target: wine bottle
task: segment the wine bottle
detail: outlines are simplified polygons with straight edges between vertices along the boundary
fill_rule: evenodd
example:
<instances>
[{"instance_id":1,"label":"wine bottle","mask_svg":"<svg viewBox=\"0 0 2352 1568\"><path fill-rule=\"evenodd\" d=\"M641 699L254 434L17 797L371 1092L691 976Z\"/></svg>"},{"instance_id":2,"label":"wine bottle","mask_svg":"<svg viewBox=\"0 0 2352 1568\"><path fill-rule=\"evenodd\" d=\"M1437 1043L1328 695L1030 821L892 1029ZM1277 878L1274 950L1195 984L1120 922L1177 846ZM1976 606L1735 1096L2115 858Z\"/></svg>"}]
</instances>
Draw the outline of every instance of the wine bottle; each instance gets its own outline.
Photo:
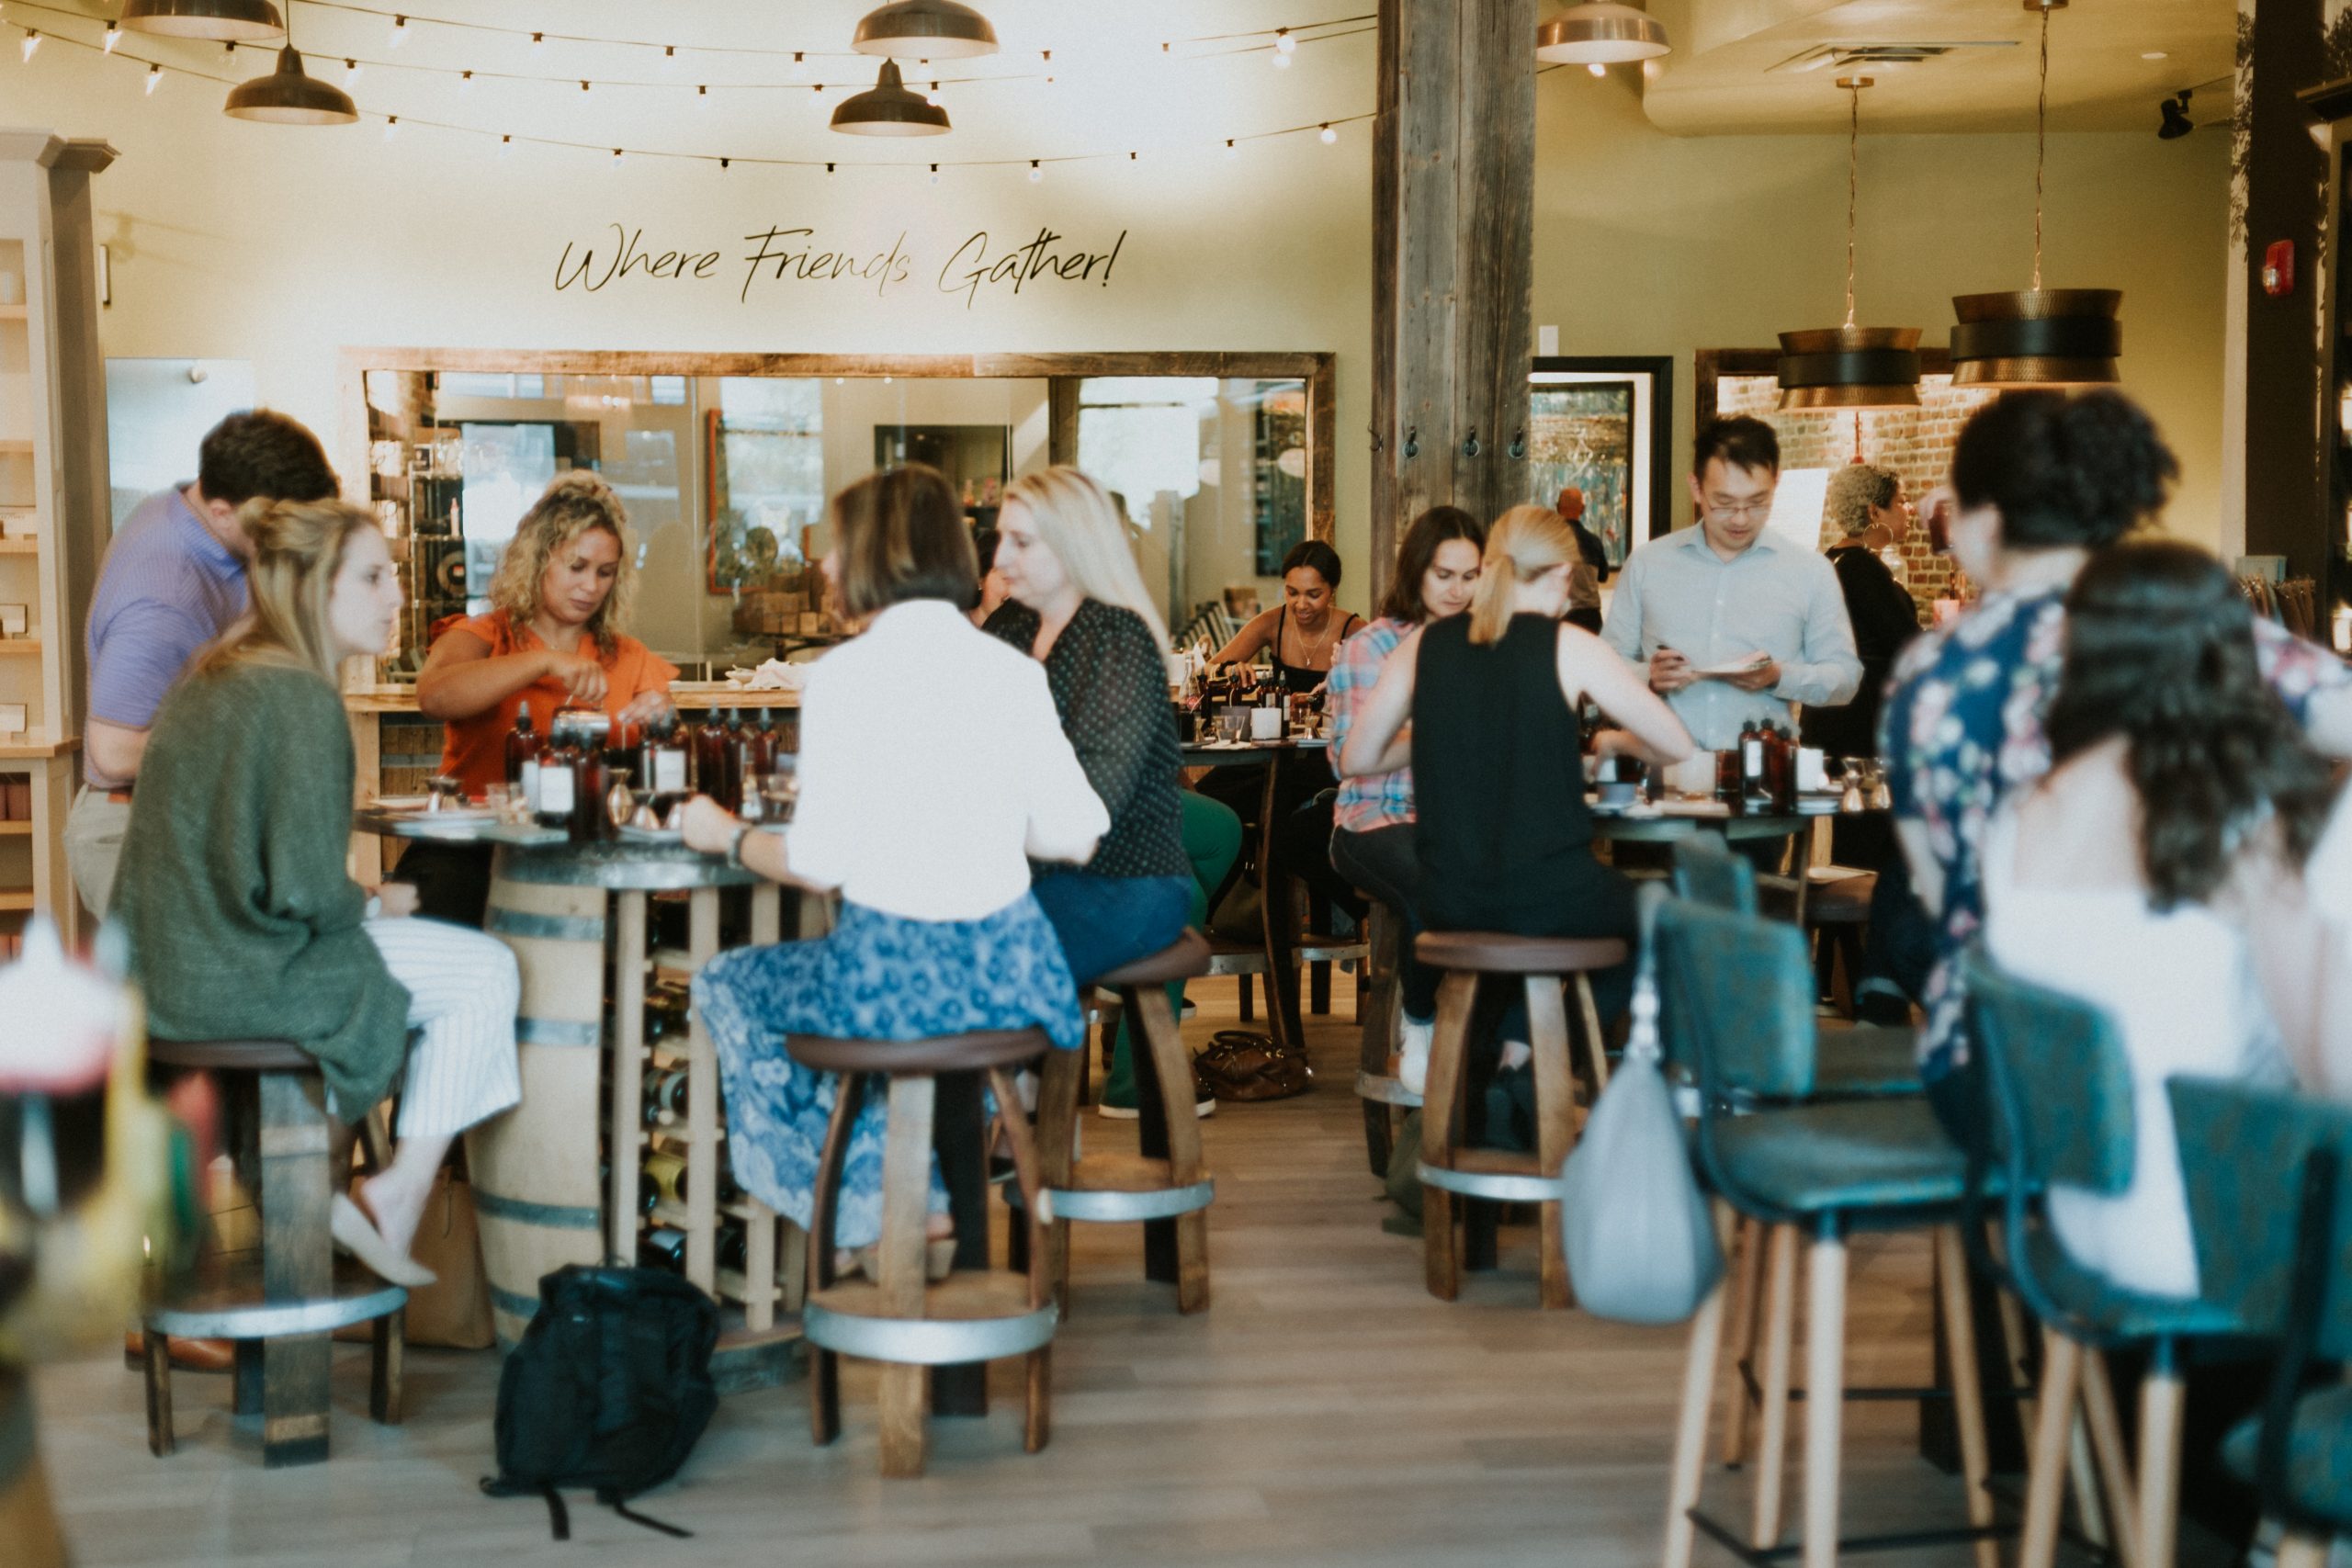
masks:
<instances>
[{"instance_id":1,"label":"wine bottle","mask_svg":"<svg viewBox=\"0 0 2352 1568\"><path fill-rule=\"evenodd\" d=\"M515 724L505 739L504 757L506 782L511 787L522 784L525 766L537 759L541 742L535 731L530 704L526 700L519 706Z\"/></svg>"},{"instance_id":2,"label":"wine bottle","mask_svg":"<svg viewBox=\"0 0 2352 1568\"><path fill-rule=\"evenodd\" d=\"M688 1084L687 1074L683 1068L659 1070L646 1078L644 1091L645 1121L648 1125L669 1125L683 1120L686 1111Z\"/></svg>"},{"instance_id":3,"label":"wine bottle","mask_svg":"<svg viewBox=\"0 0 2352 1568\"><path fill-rule=\"evenodd\" d=\"M686 1235L683 1230L666 1226L658 1226L648 1231L639 1242L639 1256L640 1265L684 1273L685 1261Z\"/></svg>"},{"instance_id":4,"label":"wine bottle","mask_svg":"<svg viewBox=\"0 0 2352 1568\"><path fill-rule=\"evenodd\" d=\"M569 829L576 812L578 756L559 716L551 720L548 742L537 761L535 787L531 791L534 819L543 828Z\"/></svg>"}]
</instances>

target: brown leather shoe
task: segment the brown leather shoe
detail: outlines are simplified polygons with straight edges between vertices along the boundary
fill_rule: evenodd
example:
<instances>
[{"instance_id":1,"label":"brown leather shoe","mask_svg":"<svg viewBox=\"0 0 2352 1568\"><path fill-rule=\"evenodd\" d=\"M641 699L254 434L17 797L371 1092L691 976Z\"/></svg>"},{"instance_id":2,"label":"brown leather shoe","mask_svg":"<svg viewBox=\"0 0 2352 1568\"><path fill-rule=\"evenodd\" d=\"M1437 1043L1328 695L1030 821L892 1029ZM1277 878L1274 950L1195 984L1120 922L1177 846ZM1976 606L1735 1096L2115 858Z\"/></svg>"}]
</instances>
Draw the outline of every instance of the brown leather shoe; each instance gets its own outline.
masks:
<instances>
[{"instance_id":1,"label":"brown leather shoe","mask_svg":"<svg viewBox=\"0 0 2352 1568\"><path fill-rule=\"evenodd\" d=\"M230 1339L175 1337L170 1342L170 1357L174 1370L219 1373L232 1371L234 1362L234 1342ZM135 1370L144 1367L145 1352L143 1332L136 1329L126 1332L124 1346L125 1364Z\"/></svg>"}]
</instances>

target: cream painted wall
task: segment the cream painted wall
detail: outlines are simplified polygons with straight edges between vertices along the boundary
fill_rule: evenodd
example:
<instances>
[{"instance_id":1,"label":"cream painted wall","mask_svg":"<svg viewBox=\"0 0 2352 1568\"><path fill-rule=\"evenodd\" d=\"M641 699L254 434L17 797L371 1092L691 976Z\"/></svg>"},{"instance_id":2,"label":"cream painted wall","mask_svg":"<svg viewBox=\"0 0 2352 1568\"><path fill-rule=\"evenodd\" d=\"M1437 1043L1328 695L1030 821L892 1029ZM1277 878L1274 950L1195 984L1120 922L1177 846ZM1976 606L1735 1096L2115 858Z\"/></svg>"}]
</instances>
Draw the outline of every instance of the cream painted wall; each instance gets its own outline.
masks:
<instances>
[{"instance_id":1,"label":"cream painted wall","mask_svg":"<svg viewBox=\"0 0 2352 1568\"><path fill-rule=\"evenodd\" d=\"M1561 70L1539 79L1535 321L1559 324L1564 355L1675 355L1677 451L1687 454L1692 417L1693 348L1774 347L1777 331L1837 325L1842 317L1847 145L1843 136L1673 139L1648 126L1628 82ZM2121 288L2124 389L2150 409L2180 458L2184 474L2167 517L2172 530L2212 547L2220 540L2227 141L2218 133L2163 143L2147 133L2054 135L2050 139L2044 275L2049 286ZM2033 139L2030 136L1871 136L1864 98L1858 282L1860 324L1922 327L1929 345L1948 340L1953 294L2025 288L2031 262ZM1676 485L1678 526L1690 519L1687 488ZM1901 90L1892 74L1875 92Z\"/></svg>"}]
</instances>

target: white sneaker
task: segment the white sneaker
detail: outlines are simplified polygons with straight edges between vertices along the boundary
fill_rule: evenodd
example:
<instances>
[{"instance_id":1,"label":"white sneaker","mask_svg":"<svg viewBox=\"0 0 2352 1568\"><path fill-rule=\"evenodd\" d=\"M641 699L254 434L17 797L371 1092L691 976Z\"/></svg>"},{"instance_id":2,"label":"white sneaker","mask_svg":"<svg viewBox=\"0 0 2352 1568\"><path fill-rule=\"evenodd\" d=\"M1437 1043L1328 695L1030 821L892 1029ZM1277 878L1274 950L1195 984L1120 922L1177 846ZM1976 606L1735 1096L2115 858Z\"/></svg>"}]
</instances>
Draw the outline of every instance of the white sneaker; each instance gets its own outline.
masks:
<instances>
[{"instance_id":1,"label":"white sneaker","mask_svg":"<svg viewBox=\"0 0 2352 1568\"><path fill-rule=\"evenodd\" d=\"M1408 1017L1401 1021L1397 1081L1400 1087L1415 1096L1424 1095L1429 1059L1433 1033L1433 1021L1418 1021Z\"/></svg>"}]
</instances>

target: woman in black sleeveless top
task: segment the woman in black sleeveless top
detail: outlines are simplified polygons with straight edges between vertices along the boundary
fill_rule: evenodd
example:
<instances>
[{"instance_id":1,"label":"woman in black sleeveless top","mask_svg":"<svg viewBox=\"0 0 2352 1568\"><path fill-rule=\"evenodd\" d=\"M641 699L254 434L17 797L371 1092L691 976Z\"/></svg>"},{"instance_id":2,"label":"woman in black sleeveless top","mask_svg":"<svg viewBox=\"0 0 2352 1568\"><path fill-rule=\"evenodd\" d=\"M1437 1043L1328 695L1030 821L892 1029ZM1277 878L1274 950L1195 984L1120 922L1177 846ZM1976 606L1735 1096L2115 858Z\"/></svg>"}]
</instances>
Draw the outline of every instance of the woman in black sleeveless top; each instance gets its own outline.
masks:
<instances>
[{"instance_id":1,"label":"woman in black sleeveless top","mask_svg":"<svg viewBox=\"0 0 2352 1568\"><path fill-rule=\"evenodd\" d=\"M1636 670L1588 631L1561 623L1578 552L1573 535L1555 511L1524 505L1505 513L1489 536L1477 591L1469 614L1423 626L1399 645L1349 733L1347 760L1374 760L1408 719L1429 928L1492 931L1543 937L1633 936L1636 926L1629 883L1593 858L1583 774L1579 706L1588 695L1617 726L1594 736L1594 751L1671 763L1690 756L1693 746L1683 726Z\"/></svg>"}]
</instances>

